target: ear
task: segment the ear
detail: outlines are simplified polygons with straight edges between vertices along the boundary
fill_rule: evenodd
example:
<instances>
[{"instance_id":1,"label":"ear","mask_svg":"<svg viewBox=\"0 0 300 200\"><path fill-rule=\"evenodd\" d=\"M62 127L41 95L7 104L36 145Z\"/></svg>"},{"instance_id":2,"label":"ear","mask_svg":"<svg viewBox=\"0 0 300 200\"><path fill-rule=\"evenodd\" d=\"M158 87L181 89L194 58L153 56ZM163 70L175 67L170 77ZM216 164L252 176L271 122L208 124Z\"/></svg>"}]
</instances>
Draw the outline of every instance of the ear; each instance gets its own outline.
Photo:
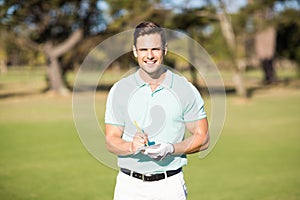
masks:
<instances>
[{"instance_id":1,"label":"ear","mask_svg":"<svg viewBox=\"0 0 300 200\"><path fill-rule=\"evenodd\" d=\"M168 54L167 53L167 42L165 45L164 51L164 55Z\"/></svg>"},{"instance_id":2,"label":"ear","mask_svg":"<svg viewBox=\"0 0 300 200\"><path fill-rule=\"evenodd\" d=\"M137 50L134 44L133 47L133 53L136 58L137 56Z\"/></svg>"}]
</instances>

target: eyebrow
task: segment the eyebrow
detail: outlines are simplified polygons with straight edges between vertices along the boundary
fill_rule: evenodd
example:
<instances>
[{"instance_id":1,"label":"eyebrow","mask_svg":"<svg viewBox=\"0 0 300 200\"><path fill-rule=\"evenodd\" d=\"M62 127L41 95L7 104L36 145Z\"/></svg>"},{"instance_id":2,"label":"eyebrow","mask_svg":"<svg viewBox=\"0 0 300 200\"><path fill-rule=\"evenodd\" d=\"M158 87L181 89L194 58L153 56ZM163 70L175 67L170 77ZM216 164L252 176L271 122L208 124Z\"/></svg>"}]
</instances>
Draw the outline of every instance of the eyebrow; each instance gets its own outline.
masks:
<instances>
[{"instance_id":1,"label":"eyebrow","mask_svg":"<svg viewBox=\"0 0 300 200\"><path fill-rule=\"evenodd\" d=\"M154 47L152 48L139 48L136 50L149 50L147 49L156 50L160 50L164 48L160 47Z\"/></svg>"}]
</instances>

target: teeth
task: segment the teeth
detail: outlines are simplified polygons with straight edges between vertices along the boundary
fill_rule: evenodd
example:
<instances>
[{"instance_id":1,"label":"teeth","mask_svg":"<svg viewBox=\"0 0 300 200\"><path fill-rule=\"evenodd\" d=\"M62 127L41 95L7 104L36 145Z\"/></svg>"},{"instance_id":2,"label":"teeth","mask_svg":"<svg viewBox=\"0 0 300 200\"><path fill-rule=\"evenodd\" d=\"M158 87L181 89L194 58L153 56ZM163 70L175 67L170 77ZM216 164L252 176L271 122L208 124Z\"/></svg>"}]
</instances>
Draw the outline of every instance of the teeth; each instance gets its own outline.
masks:
<instances>
[{"instance_id":1,"label":"teeth","mask_svg":"<svg viewBox=\"0 0 300 200\"><path fill-rule=\"evenodd\" d=\"M147 64L154 64L156 62L152 61L146 61Z\"/></svg>"}]
</instances>

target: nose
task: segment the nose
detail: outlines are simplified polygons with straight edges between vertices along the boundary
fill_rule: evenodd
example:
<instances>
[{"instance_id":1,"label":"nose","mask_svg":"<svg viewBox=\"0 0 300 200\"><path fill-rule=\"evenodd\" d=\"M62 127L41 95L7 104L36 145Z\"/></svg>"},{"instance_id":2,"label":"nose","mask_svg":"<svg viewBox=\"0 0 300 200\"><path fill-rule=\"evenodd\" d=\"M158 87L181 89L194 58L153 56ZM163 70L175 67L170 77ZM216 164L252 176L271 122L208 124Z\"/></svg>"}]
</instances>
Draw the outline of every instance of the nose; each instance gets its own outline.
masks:
<instances>
[{"instance_id":1,"label":"nose","mask_svg":"<svg viewBox=\"0 0 300 200\"><path fill-rule=\"evenodd\" d=\"M147 59L153 59L154 58L153 54L152 49L148 49L147 55Z\"/></svg>"}]
</instances>

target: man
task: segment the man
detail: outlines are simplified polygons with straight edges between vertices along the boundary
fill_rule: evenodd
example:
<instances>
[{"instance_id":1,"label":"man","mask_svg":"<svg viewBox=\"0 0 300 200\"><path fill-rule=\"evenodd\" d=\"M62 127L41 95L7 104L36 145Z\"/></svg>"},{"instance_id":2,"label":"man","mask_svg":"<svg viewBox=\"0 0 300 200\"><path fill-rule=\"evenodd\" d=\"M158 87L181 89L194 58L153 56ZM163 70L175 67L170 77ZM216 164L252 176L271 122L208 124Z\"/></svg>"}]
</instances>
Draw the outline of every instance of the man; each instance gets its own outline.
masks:
<instances>
[{"instance_id":1,"label":"man","mask_svg":"<svg viewBox=\"0 0 300 200\"><path fill-rule=\"evenodd\" d=\"M107 149L118 156L118 164L120 168L115 188L114 199L132 199L186 199L187 192L181 168L187 164L186 154L196 153L207 148L209 144L208 124L202 98L196 88L184 78L172 72L162 65L163 59L167 52L166 36L162 28L153 22L144 22L135 27L133 51L139 65L137 72L117 82L110 90L107 101L105 118L106 128L106 139ZM184 138L185 128L190 132L191 136Z\"/></svg>"}]
</instances>

